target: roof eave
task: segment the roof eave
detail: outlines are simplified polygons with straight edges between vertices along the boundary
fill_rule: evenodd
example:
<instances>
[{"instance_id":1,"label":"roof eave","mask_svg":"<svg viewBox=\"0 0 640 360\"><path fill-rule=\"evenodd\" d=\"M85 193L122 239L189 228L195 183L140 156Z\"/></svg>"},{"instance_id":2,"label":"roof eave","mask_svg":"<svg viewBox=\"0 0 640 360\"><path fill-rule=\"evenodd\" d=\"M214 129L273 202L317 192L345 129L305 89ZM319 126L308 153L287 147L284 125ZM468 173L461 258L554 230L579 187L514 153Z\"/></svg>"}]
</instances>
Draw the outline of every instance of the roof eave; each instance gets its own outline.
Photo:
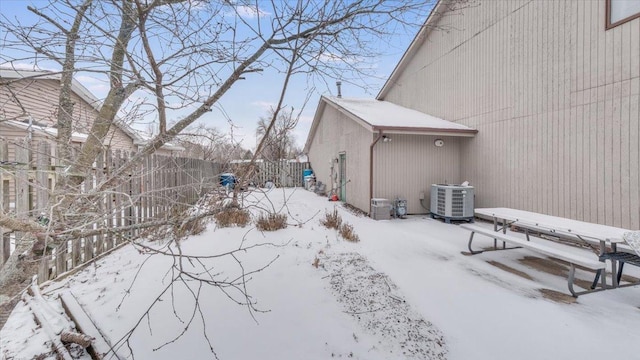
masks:
<instances>
[{"instance_id":1,"label":"roof eave","mask_svg":"<svg viewBox=\"0 0 640 360\"><path fill-rule=\"evenodd\" d=\"M406 134L429 135L443 136L464 137L474 137L479 131L475 129L449 129L445 128L413 127L404 127L382 126L376 126L372 128L375 133L381 131L385 133L392 134Z\"/></svg>"},{"instance_id":2,"label":"roof eave","mask_svg":"<svg viewBox=\"0 0 640 360\"><path fill-rule=\"evenodd\" d=\"M349 109L342 105L336 102L330 98L325 97L326 102L332 104L336 110L340 112L368 130L373 131L373 126L371 123L350 111Z\"/></svg>"},{"instance_id":3,"label":"roof eave","mask_svg":"<svg viewBox=\"0 0 640 360\"><path fill-rule=\"evenodd\" d=\"M310 128L305 145L303 149L303 153L308 154L312 141L315 136L319 122L327 102L327 98L325 96L321 96Z\"/></svg>"},{"instance_id":4,"label":"roof eave","mask_svg":"<svg viewBox=\"0 0 640 360\"><path fill-rule=\"evenodd\" d=\"M426 20L399 61L376 97L379 100L384 100L384 98L387 94L391 86L406 66L410 58L412 58L417 50L422 44L433 28L433 27L429 25L438 19L442 13L440 10L443 6L445 0L437 0L437 1Z\"/></svg>"}]
</instances>

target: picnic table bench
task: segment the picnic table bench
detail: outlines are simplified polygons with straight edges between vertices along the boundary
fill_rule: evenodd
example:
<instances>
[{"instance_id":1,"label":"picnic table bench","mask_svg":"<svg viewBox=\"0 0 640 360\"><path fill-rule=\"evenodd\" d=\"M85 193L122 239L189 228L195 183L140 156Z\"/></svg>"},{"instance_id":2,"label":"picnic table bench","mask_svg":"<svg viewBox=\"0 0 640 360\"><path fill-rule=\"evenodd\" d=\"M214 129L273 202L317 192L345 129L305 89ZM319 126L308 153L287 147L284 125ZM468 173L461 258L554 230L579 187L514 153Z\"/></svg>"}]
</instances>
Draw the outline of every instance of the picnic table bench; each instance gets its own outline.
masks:
<instances>
[{"instance_id":1,"label":"picnic table bench","mask_svg":"<svg viewBox=\"0 0 640 360\"><path fill-rule=\"evenodd\" d=\"M567 249L562 249L542 243L530 241L527 233L525 239L501 232L497 232L491 229L475 224L463 224L459 226L471 232L468 244L469 251L473 254L478 254L485 251L475 251L471 248L475 233L504 242L515 247L508 248L504 245L502 249L524 248L548 256L565 261L570 264L570 269L568 277L568 288L573 297L577 297L582 294L603 290L606 286L603 275L603 286L600 290L592 288L587 290L578 292L574 290L575 268L579 266L599 272L606 272L606 263L600 260L595 254L591 257L576 253ZM497 246L494 240L494 250L498 250Z\"/></svg>"}]
</instances>

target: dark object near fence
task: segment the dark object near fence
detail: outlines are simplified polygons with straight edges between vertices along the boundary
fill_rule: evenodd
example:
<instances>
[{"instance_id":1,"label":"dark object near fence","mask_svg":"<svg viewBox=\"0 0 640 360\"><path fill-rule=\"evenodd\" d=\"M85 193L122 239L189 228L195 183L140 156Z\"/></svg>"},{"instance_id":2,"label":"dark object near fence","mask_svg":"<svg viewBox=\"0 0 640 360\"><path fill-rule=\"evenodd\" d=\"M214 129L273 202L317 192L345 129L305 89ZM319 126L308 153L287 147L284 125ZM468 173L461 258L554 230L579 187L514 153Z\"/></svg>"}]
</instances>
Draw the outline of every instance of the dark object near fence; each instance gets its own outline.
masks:
<instances>
[{"instance_id":1,"label":"dark object near fence","mask_svg":"<svg viewBox=\"0 0 640 360\"><path fill-rule=\"evenodd\" d=\"M221 186L226 187L232 189L234 188L237 181L237 180L234 174L230 173L224 173L220 175L220 180L219 182Z\"/></svg>"}]
</instances>

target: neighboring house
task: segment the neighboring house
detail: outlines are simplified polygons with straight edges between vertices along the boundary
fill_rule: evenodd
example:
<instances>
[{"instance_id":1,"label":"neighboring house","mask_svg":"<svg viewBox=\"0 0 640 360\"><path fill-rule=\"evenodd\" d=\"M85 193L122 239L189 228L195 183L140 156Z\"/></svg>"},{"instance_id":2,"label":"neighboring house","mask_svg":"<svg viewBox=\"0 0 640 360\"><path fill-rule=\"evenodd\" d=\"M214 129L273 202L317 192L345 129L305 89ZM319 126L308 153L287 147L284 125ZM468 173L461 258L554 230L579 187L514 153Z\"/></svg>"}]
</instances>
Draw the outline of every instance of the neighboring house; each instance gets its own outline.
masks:
<instances>
[{"instance_id":1,"label":"neighboring house","mask_svg":"<svg viewBox=\"0 0 640 360\"><path fill-rule=\"evenodd\" d=\"M57 132L56 126L60 85L60 74L55 72L0 69L0 135L7 140L14 142L25 138L30 135L32 139L55 139ZM102 104L99 100L77 81L73 79L72 86L72 99L74 103L72 143L79 145L85 141ZM116 119L115 124L110 130L104 141L105 148L113 150L135 151L140 147L145 145L148 140L119 119ZM168 144L156 153L168 156L183 149L178 146Z\"/></svg>"},{"instance_id":2,"label":"neighboring house","mask_svg":"<svg viewBox=\"0 0 640 360\"><path fill-rule=\"evenodd\" d=\"M415 189L403 194L407 183L418 182L427 190L430 182L458 182L467 180L475 187L476 207L509 207L638 230L640 223L640 2L616 0L585 1L581 0L532 1L498 0L475 2L451 14L447 0L440 0L378 95L377 100L395 104L478 130L476 137L458 140L458 156L446 165L435 167L440 161L424 157L433 152L433 143L425 140L423 148L409 148L388 162L396 164L385 180L380 179L385 165L374 166L374 190L371 196L392 198L394 194L416 199ZM368 135L355 132L339 145L326 144L325 139L340 138L357 123L334 106L326 106L322 99L305 148L320 181L330 181L324 169L343 151L348 157L347 177L360 186L367 186L369 154L364 145L354 147ZM410 165L399 166L408 159L419 157L425 173L417 180ZM351 199L347 185L346 201L368 211L367 199ZM379 142L374 149L373 162L383 147ZM393 137L393 146L400 146L401 141ZM451 142L445 139L443 151ZM322 115L329 107L332 113Z\"/></svg>"}]
</instances>

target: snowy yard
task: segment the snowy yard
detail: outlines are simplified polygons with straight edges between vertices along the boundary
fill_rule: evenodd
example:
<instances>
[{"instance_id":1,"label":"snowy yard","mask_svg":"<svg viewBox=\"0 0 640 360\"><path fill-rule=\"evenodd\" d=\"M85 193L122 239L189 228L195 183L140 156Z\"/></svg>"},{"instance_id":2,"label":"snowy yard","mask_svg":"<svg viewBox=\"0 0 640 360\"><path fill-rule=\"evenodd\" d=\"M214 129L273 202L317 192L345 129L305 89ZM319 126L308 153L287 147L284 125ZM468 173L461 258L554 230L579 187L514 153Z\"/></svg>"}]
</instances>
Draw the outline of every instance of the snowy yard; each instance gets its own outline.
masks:
<instances>
[{"instance_id":1,"label":"snowy yard","mask_svg":"<svg viewBox=\"0 0 640 360\"><path fill-rule=\"evenodd\" d=\"M197 282L178 282L154 304L147 318L142 315L170 282L173 259L166 256L145 254L128 245L74 276L44 288L44 296L57 308L57 293L71 291L106 336L124 358L132 351L136 359L245 359L319 359L342 358L367 359L595 359L613 356L620 359L640 359L640 332L634 330L640 322L640 286L588 294L574 300L567 295L566 276L549 274L548 269L564 274L569 267L539 259L538 255L522 249L465 256L468 231L421 215L404 219L377 221L354 214L337 204L300 189L273 189L266 195L256 191L246 196L245 203L257 203L251 209L274 208L289 214L287 229L262 233L253 228L218 228L211 222L206 232L182 241L181 252L206 256L236 249L244 241L244 246L266 244L232 256L201 260L220 280L238 277L241 263L246 272L265 268L247 277L247 291L258 312L236 303L246 301L234 288L199 287ZM0 333L1 359L30 359L49 350L44 332L35 324L27 308L20 303ZM344 221L352 225L361 242L346 242L334 231L322 227L318 221L336 206ZM119 342L141 318L129 345ZM594 274L577 272L578 279L591 282ZM638 270L629 266L628 273L638 277ZM199 307L195 307L194 294L199 294Z\"/></svg>"}]
</instances>

